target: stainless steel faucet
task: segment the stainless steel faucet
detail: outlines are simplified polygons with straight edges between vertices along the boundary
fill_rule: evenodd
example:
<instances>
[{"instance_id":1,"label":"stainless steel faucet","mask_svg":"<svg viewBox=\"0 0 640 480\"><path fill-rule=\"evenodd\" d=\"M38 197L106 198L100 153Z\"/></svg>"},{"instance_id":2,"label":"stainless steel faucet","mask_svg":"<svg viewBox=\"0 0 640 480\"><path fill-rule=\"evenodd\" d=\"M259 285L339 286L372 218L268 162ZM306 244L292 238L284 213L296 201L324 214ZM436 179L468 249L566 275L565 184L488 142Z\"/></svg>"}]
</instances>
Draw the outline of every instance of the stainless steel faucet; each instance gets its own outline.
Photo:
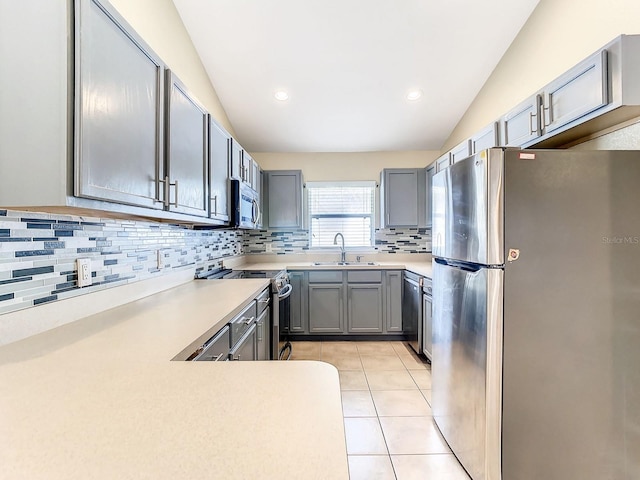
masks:
<instances>
[{"instance_id":1,"label":"stainless steel faucet","mask_svg":"<svg viewBox=\"0 0 640 480\"><path fill-rule=\"evenodd\" d=\"M337 245L337 241L338 237L340 237L342 241L341 246L341 263L345 263L346 261L345 241L344 238L343 234L339 232L335 236L333 242L334 245Z\"/></svg>"}]
</instances>

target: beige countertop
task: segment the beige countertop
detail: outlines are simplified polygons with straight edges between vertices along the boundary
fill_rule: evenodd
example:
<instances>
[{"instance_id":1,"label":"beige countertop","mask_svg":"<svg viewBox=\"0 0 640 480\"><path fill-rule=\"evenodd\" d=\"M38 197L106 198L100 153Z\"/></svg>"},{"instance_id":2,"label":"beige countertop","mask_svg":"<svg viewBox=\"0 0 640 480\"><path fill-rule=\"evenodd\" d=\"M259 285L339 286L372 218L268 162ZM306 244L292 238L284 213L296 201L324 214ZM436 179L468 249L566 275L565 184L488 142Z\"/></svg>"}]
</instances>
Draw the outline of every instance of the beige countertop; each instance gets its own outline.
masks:
<instances>
[{"instance_id":1,"label":"beige countertop","mask_svg":"<svg viewBox=\"0 0 640 480\"><path fill-rule=\"evenodd\" d=\"M348 472L338 377L335 367L319 362L192 362L170 361L175 355L206 339L269 283L264 279L194 281L0 348L0 478L23 479L142 479L212 478L217 479L268 479L299 478L302 471L308 479L348 479Z\"/></svg>"}]
</instances>

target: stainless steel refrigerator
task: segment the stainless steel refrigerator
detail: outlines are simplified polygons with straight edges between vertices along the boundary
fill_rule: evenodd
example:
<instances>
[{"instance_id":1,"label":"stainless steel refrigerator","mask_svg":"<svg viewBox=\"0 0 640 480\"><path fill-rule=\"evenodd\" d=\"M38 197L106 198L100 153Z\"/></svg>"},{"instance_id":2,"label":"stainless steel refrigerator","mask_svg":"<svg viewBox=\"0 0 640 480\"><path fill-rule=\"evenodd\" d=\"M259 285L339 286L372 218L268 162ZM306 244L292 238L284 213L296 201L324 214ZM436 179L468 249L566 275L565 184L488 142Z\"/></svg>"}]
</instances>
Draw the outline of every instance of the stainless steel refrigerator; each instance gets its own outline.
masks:
<instances>
[{"instance_id":1,"label":"stainless steel refrigerator","mask_svg":"<svg viewBox=\"0 0 640 480\"><path fill-rule=\"evenodd\" d=\"M432 405L434 420L460 462L474 480L640 480L640 151L592 151L489 149L468 158L433 176L433 310Z\"/></svg>"}]
</instances>

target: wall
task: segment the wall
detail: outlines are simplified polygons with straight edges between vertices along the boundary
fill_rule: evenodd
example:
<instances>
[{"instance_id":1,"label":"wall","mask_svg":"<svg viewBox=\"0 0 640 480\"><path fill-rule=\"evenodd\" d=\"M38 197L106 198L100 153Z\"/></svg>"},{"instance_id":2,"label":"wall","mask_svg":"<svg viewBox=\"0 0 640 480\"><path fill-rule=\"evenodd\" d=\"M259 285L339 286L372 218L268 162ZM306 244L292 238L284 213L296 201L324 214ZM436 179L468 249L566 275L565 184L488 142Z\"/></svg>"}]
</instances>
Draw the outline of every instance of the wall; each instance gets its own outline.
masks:
<instances>
[{"instance_id":1,"label":"wall","mask_svg":"<svg viewBox=\"0 0 640 480\"><path fill-rule=\"evenodd\" d=\"M636 0L612 0L605 2L598 0L541 0L539 4L495 69L465 114L443 146L443 153L512 108L555 78L620 34L631 34L640 33L640 3Z\"/></svg>"},{"instance_id":2,"label":"wall","mask_svg":"<svg viewBox=\"0 0 640 480\"><path fill-rule=\"evenodd\" d=\"M193 230L166 224L14 211L0 209L0 314L14 311L54 301L91 293L107 288L128 284L168 274L183 269L193 271L214 267L220 258L242 254L242 232L231 230ZM77 286L76 258L91 258L93 285L81 288ZM157 250L161 250L166 265L162 270L157 268Z\"/></svg>"},{"instance_id":3,"label":"wall","mask_svg":"<svg viewBox=\"0 0 640 480\"><path fill-rule=\"evenodd\" d=\"M382 168L418 168L426 166L439 156L439 151L405 151L401 152L372 152L350 153L270 153L258 152L252 154L264 170L302 169L305 181L328 181L341 180L345 181L366 180L374 180L379 181Z\"/></svg>"},{"instance_id":4,"label":"wall","mask_svg":"<svg viewBox=\"0 0 640 480\"><path fill-rule=\"evenodd\" d=\"M171 0L110 0L111 3L136 31L177 75L181 80L221 125L234 136L236 136L205 69L174 5Z\"/></svg>"}]
</instances>

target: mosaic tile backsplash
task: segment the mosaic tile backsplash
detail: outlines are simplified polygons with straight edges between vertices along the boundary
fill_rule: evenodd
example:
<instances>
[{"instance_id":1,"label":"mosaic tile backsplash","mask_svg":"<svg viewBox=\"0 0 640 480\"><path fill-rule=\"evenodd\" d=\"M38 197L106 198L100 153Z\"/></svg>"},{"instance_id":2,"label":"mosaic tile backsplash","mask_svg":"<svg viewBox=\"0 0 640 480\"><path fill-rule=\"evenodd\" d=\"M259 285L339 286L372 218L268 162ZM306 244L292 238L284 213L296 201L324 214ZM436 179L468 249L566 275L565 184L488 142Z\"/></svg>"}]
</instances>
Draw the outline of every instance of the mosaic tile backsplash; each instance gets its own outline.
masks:
<instances>
[{"instance_id":1,"label":"mosaic tile backsplash","mask_svg":"<svg viewBox=\"0 0 640 480\"><path fill-rule=\"evenodd\" d=\"M263 230L261 231L248 231L244 232L242 249L245 254L254 254L273 253L278 254L303 253L309 250L308 230ZM375 250L379 253L400 253L404 254L411 253L426 253L431 251L431 231L426 229L410 228L400 229L391 228L387 229L377 229L375 233ZM270 244L271 252L267 252L267 244Z\"/></svg>"},{"instance_id":2,"label":"mosaic tile backsplash","mask_svg":"<svg viewBox=\"0 0 640 480\"><path fill-rule=\"evenodd\" d=\"M220 258L242 254L242 232L234 230L193 230L178 226L148 222L105 219L4 210L0 210L0 314L161 275L191 265L197 270L211 268ZM81 288L77 287L76 258L91 258L92 285ZM164 269L158 269L157 253L159 249L164 258Z\"/></svg>"}]
</instances>

